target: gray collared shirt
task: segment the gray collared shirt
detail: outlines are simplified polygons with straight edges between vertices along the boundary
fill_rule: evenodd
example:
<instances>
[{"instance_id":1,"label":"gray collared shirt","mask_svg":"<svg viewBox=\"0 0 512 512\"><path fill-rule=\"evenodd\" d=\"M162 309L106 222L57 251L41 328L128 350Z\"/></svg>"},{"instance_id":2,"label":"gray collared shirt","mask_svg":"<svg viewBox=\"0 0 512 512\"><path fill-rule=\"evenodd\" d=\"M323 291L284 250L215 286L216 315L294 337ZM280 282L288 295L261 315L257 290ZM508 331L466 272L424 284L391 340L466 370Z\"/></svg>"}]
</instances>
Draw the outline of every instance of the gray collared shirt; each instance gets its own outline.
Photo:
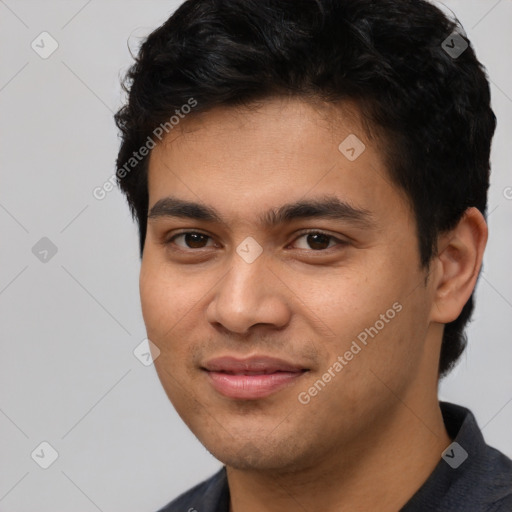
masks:
<instances>
[{"instance_id":1,"label":"gray collared shirt","mask_svg":"<svg viewBox=\"0 0 512 512\"><path fill-rule=\"evenodd\" d=\"M446 402L439 402L447 431L453 442L445 452L432 473L400 511L407 512L512 512L512 460L499 451L486 444L474 417L470 410L460 406ZM229 502L230 498L225 466L214 475L181 495L157 512L229 512Z\"/></svg>"}]
</instances>

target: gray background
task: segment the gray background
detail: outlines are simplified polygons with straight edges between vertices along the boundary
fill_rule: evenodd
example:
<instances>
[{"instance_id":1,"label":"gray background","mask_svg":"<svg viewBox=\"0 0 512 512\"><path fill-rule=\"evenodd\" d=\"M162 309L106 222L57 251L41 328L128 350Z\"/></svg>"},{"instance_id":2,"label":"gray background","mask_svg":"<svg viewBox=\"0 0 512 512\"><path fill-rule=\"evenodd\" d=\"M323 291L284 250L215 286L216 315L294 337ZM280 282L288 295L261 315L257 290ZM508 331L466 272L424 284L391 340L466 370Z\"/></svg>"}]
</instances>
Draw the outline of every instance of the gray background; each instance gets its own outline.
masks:
<instances>
[{"instance_id":1,"label":"gray background","mask_svg":"<svg viewBox=\"0 0 512 512\"><path fill-rule=\"evenodd\" d=\"M138 236L122 195L115 189L99 202L91 193L113 174L118 140L112 116L123 100L118 80L132 62L126 43L135 51L141 39L164 21L180 2L159 0L129 1L42 1L0 0L0 184L0 314L1 336L0 387L0 511L154 511L176 495L213 473L220 465L196 440L177 416L161 388L153 366L144 366L132 353L145 337L138 293ZM445 1L458 16L490 75L493 105L499 121L492 154L493 172L489 200L490 238L477 291L477 308L469 331L470 345L455 371L441 383L440 397L472 408L488 442L512 457L512 342L512 283L510 279L512 200L512 177L509 167L512 135L511 0ZM45 440L58 452L58 459L47 469L42 469L30 455ZM45 60L30 45L44 30L50 33L60 46ZM31 250L45 236L57 247L56 255ZM51 48L47 38L41 51ZM50 454L38 451L41 461Z\"/></svg>"}]
</instances>

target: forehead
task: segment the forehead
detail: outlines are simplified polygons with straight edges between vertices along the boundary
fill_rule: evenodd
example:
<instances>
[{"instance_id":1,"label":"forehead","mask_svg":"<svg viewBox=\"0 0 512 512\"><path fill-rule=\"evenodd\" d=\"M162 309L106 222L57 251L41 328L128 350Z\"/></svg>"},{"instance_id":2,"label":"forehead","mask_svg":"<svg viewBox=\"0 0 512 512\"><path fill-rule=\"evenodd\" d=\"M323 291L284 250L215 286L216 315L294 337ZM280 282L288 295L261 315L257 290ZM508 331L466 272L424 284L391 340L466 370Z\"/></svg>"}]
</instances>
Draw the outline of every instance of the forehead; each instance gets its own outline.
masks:
<instances>
[{"instance_id":1,"label":"forehead","mask_svg":"<svg viewBox=\"0 0 512 512\"><path fill-rule=\"evenodd\" d=\"M343 131L359 134L361 139L370 137L369 125L362 116L357 104L353 101L340 101L333 103L311 98L274 96L240 106L226 106L222 105L203 111L193 111L187 116L183 116L179 123L171 129L158 146L162 149L169 145L177 146L182 142L189 142L210 137L220 137L240 131L239 136L248 133L258 134L258 140L262 140L264 131L271 137L277 131L281 136L277 142L285 149L287 141L294 143L292 136L312 130L321 131L324 138L329 134L334 142ZM283 127L286 131L282 132Z\"/></svg>"},{"instance_id":2,"label":"forehead","mask_svg":"<svg viewBox=\"0 0 512 512\"><path fill-rule=\"evenodd\" d=\"M152 151L149 162L149 183L150 209L171 194L174 198L217 206L216 210L230 210L233 215L240 216L241 212L257 211L260 220L264 205L266 210L288 203L285 199L301 200L316 197L337 196L339 200L357 209L372 212L378 204L396 205L396 198L402 194L391 182L375 136L370 139L356 107L351 103L329 104L292 99L276 98L245 107L220 107L185 118Z\"/></svg>"}]
</instances>

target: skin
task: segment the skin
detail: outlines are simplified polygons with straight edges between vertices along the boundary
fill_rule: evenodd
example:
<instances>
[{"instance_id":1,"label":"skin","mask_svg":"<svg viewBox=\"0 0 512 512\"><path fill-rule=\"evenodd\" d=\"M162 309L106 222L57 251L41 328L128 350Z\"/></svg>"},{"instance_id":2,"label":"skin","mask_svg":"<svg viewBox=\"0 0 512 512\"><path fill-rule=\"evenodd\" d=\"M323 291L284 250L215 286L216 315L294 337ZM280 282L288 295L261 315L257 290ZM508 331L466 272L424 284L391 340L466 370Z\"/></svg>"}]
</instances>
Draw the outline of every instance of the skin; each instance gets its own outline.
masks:
<instances>
[{"instance_id":1,"label":"skin","mask_svg":"<svg viewBox=\"0 0 512 512\"><path fill-rule=\"evenodd\" d=\"M142 310L149 338L161 351L154 364L167 395L185 423L210 452L227 466L232 512L299 510L316 511L395 511L405 504L428 477L451 441L444 427L437 396L439 354L444 325L457 317L475 286L487 238L486 222L475 208L468 210L456 229L439 237L439 250L428 272L420 264L415 220L406 197L389 179L377 139L367 136L354 104L322 105L295 99L272 98L250 108L221 107L186 119L151 152L149 167L149 208L169 195L215 208L225 221L221 223L162 216L149 219L140 277ZM201 367L210 358L229 355L241 358L259 354L279 357L310 369L290 386L259 400L230 400L213 389ZM298 199L320 198L328 193L370 213L373 224L363 227L349 220L299 219L273 228L260 225L257 220L264 211ZM297 396L315 384L364 329L374 325L397 302L403 307L306 405ZM349 161L337 148L349 134L355 134L367 147L355 161ZM264 251L254 262L248 264L235 250L250 235ZM208 235L191 241L185 237L169 239L183 230ZM310 239L302 230L315 229L335 238Z\"/></svg>"}]
</instances>

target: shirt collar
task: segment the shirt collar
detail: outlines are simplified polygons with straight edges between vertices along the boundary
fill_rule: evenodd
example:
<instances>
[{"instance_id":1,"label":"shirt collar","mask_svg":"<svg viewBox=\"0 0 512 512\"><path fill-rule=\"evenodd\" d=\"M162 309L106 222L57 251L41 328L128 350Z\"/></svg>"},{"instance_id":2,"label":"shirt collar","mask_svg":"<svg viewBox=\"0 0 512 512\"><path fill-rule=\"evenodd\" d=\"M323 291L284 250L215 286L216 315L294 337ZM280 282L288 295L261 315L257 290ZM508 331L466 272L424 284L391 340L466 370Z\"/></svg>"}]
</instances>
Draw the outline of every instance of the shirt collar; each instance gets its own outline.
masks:
<instances>
[{"instance_id":1,"label":"shirt collar","mask_svg":"<svg viewBox=\"0 0 512 512\"><path fill-rule=\"evenodd\" d=\"M440 406L445 426L449 436L453 441L444 452L441 459L429 477L399 512L436 511L443 509L449 490L454 488L458 482L467 479L472 473L477 472L481 461L485 454L487 446L473 414L470 410L459 405L441 401Z\"/></svg>"}]
</instances>

